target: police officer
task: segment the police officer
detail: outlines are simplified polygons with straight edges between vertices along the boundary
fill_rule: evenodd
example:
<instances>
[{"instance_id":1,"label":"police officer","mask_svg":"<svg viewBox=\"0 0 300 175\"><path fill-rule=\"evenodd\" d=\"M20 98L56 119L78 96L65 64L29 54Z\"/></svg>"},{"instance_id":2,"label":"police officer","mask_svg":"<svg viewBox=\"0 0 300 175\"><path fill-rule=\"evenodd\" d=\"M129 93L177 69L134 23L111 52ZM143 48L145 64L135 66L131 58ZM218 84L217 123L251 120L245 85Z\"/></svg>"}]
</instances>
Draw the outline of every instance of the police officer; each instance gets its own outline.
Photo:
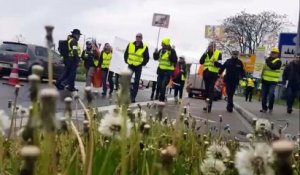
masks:
<instances>
[{"instance_id":1,"label":"police officer","mask_svg":"<svg viewBox=\"0 0 300 175\"><path fill-rule=\"evenodd\" d=\"M205 96L207 100L208 98L208 108L204 107L203 110L209 112L211 112L212 103L214 96L214 87L215 83L218 78L219 68L223 67L221 63L222 57L221 51L216 49L216 44L213 42L211 42L208 47L207 51L204 53L200 59L200 64L204 65L203 78L205 85Z\"/></svg>"},{"instance_id":2,"label":"police officer","mask_svg":"<svg viewBox=\"0 0 300 175\"><path fill-rule=\"evenodd\" d=\"M147 45L142 41L143 37L141 33L138 33L136 36L136 41L132 42L129 43L124 54L124 59L126 64L128 64L128 67L135 75L133 86L131 88L131 93L130 91L131 98L131 102L134 103L138 92L139 84L142 71L142 66L144 66L148 63L149 59L149 53Z\"/></svg>"},{"instance_id":3,"label":"police officer","mask_svg":"<svg viewBox=\"0 0 300 175\"><path fill-rule=\"evenodd\" d=\"M158 99L160 101L165 101L165 98L166 88L170 80L170 78L177 62L177 55L175 50L171 47L169 38L165 38L163 39L162 40L162 47L158 52L157 48L153 54L153 56L154 60L158 60L159 61L159 65L157 69L157 75L158 73L157 82L157 86L156 95L155 99Z\"/></svg>"},{"instance_id":4,"label":"police officer","mask_svg":"<svg viewBox=\"0 0 300 175\"><path fill-rule=\"evenodd\" d=\"M92 79L95 69L99 67L99 59L98 55L99 55L96 49L97 48L93 48L92 43L93 42L87 41L86 44L86 48L82 53L81 57L84 62L84 66L86 70L86 86L91 86Z\"/></svg>"},{"instance_id":5,"label":"police officer","mask_svg":"<svg viewBox=\"0 0 300 175\"><path fill-rule=\"evenodd\" d=\"M239 52L237 51L232 51L232 56L231 58L226 60L222 67L221 66L220 73L222 73L226 68L226 73L224 77L224 81L226 86L227 98L227 106L226 108L228 112L232 112L233 110L234 105L233 102L233 97L240 79L245 76L245 73L242 61L238 59L239 55Z\"/></svg>"},{"instance_id":6,"label":"police officer","mask_svg":"<svg viewBox=\"0 0 300 175\"><path fill-rule=\"evenodd\" d=\"M80 46L78 42L81 34L80 30L76 29L75 29L71 32L71 36L68 39L68 49L69 53L67 58L63 61L65 61L65 71L62 75L57 81L56 84L55 84L58 89L64 89L64 85L61 83L66 81L66 89L72 92L74 91L78 91L79 90L75 88L75 81L76 73L79 61L80 60L81 50Z\"/></svg>"},{"instance_id":7,"label":"police officer","mask_svg":"<svg viewBox=\"0 0 300 175\"><path fill-rule=\"evenodd\" d=\"M262 105L262 109L259 111L265 113L268 109L270 113L271 113L273 109L275 94L274 95L276 86L279 81L280 74L280 70L282 63L280 58L279 57L279 52L278 48L273 48L269 57L266 59L265 64L263 68L261 76L262 80ZM267 102L268 100L268 104L267 106ZM269 96L269 101L268 99Z\"/></svg>"},{"instance_id":8,"label":"police officer","mask_svg":"<svg viewBox=\"0 0 300 175\"><path fill-rule=\"evenodd\" d=\"M111 95L113 91L114 86L113 81L113 72L109 71L109 67L112 56L112 51L111 47L109 43L105 43L104 48L100 55L100 61L102 73L102 79L103 87L102 85L103 90L102 95L105 96L107 91L106 81L107 82L108 80L109 84L109 89L110 87L109 95Z\"/></svg>"},{"instance_id":9,"label":"police officer","mask_svg":"<svg viewBox=\"0 0 300 175\"><path fill-rule=\"evenodd\" d=\"M255 81L252 77L248 77L247 79L245 93L245 101L248 101L248 99L250 103L252 100L253 88L254 90L255 85Z\"/></svg>"}]
</instances>

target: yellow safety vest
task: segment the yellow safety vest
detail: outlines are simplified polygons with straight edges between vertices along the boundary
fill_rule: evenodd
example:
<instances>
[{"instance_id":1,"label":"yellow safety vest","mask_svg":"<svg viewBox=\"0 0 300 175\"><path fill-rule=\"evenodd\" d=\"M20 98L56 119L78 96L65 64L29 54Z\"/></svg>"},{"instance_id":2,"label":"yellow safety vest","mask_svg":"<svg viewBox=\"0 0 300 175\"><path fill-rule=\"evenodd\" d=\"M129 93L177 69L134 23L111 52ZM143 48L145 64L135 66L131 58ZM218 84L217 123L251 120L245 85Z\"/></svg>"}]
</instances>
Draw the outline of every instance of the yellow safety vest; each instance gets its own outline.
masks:
<instances>
[{"instance_id":1,"label":"yellow safety vest","mask_svg":"<svg viewBox=\"0 0 300 175\"><path fill-rule=\"evenodd\" d=\"M210 59L208 54L207 54L204 64L204 70L207 69L211 72L217 73L219 72L219 68L218 68L214 66L214 62L217 61L218 63L218 59L221 52L219 50L215 50L211 58Z\"/></svg>"},{"instance_id":2,"label":"yellow safety vest","mask_svg":"<svg viewBox=\"0 0 300 175\"><path fill-rule=\"evenodd\" d=\"M103 61L101 67L102 68L109 68L110 62L112 57L112 53L110 51L109 53L103 52L102 59L103 57Z\"/></svg>"},{"instance_id":3,"label":"yellow safety vest","mask_svg":"<svg viewBox=\"0 0 300 175\"><path fill-rule=\"evenodd\" d=\"M250 78L248 78L247 81L247 86L250 87L256 87L254 85L254 81Z\"/></svg>"},{"instance_id":4,"label":"yellow safety vest","mask_svg":"<svg viewBox=\"0 0 300 175\"><path fill-rule=\"evenodd\" d=\"M162 55L162 51L160 51L159 62L159 68L163 70L174 70L174 64L170 62L169 56L170 58L171 51L165 51Z\"/></svg>"},{"instance_id":5,"label":"yellow safety vest","mask_svg":"<svg viewBox=\"0 0 300 175\"><path fill-rule=\"evenodd\" d=\"M241 87L245 87L246 86L246 82L244 80L240 80L239 84L240 84Z\"/></svg>"},{"instance_id":6,"label":"yellow safety vest","mask_svg":"<svg viewBox=\"0 0 300 175\"><path fill-rule=\"evenodd\" d=\"M144 43L143 46L143 48L140 48L135 51L135 46L133 42L132 41L129 45L128 52L128 59L127 61L129 65L132 65L137 66L141 65L144 59L143 57L143 53L144 53L147 47Z\"/></svg>"},{"instance_id":7,"label":"yellow safety vest","mask_svg":"<svg viewBox=\"0 0 300 175\"><path fill-rule=\"evenodd\" d=\"M69 57L74 57L73 52L73 48L71 46L71 42L74 40L72 38L68 40L68 47L69 53ZM77 49L78 55L79 57L81 54L81 49L79 44L77 41L76 51Z\"/></svg>"},{"instance_id":8,"label":"yellow safety vest","mask_svg":"<svg viewBox=\"0 0 300 175\"><path fill-rule=\"evenodd\" d=\"M279 82L280 75L281 73L280 68L275 70L273 70L270 68L265 64L263 70L262 75L262 79L266 81ZM277 58L272 61L273 64L278 61L280 61L280 58Z\"/></svg>"},{"instance_id":9,"label":"yellow safety vest","mask_svg":"<svg viewBox=\"0 0 300 175\"><path fill-rule=\"evenodd\" d=\"M183 74L181 74L181 80L184 81L186 80L186 76Z\"/></svg>"}]
</instances>

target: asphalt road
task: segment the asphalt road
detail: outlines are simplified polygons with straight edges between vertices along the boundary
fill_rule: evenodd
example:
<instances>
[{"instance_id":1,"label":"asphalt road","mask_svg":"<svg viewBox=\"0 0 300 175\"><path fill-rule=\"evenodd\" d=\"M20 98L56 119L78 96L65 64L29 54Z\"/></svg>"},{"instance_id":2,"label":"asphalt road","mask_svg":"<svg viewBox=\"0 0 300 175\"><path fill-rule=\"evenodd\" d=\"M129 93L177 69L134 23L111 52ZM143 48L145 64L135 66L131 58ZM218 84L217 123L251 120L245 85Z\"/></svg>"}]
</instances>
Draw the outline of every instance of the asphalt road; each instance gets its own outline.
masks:
<instances>
[{"instance_id":1,"label":"asphalt road","mask_svg":"<svg viewBox=\"0 0 300 175\"><path fill-rule=\"evenodd\" d=\"M207 118L210 129L215 128L213 129L219 130L221 127L224 133L224 127L229 126L231 130L227 135L232 138L237 137L242 140L245 138L239 134L241 132L248 133L251 129L250 125L236 112L230 113L226 112L225 105L226 107L226 102L222 100L214 103L213 109L211 113L207 114L202 109L205 105L204 101L198 99L194 99L184 98L184 105L188 106L190 112L197 120L198 126L203 125L203 123ZM8 104L8 100L12 100L14 97L14 93L15 87L3 84L7 80L0 80L0 109L4 110L9 114ZM101 107L101 109L109 108L109 106L115 103L115 93L110 97L102 97L101 92L103 91L100 89L92 89L100 92L95 97L93 103L94 106ZM18 99L17 104L27 108L30 104L29 93L29 84L26 82L21 82L22 86L21 86ZM175 119L182 112L179 112L179 105L176 105L173 100L169 100L165 109L165 114L168 118ZM150 89L144 89L139 91L137 98L137 102L145 104L149 103L151 91ZM64 103L63 101L66 96L71 95L69 92L64 91L60 91L60 98L57 103L57 112L60 113L64 110ZM79 90L79 96L84 100L83 88L84 90L84 83L80 82L76 82L76 86ZM41 83L41 89L45 88L49 85L46 83ZM223 121L220 126L219 117L222 115ZM205 126L201 127L202 132L204 132ZM169 99L173 95L168 94ZM75 104L73 104L73 109L75 109ZM79 106L78 109L82 109Z\"/></svg>"}]
</instances>

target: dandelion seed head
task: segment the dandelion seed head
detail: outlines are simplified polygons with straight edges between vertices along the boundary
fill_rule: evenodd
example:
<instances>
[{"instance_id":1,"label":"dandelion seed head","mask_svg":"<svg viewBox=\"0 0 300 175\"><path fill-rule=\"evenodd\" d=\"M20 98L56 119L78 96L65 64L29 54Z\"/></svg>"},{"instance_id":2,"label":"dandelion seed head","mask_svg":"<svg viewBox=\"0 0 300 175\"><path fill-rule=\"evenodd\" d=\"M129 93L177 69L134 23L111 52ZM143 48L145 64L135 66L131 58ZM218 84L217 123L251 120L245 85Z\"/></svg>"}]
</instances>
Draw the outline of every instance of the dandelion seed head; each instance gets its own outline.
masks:
<instances>
[{"instance_id":1,"label":"dandelion seed head","mask_svg":"<svg viewBox=\"0 0 300 175\"><path fill-rule=\"evenodd\" d=\"M271 131L271 122L270 124L269 120L260 118L261 119L259 119L256 121L255 130L259 132L267 132Z\"/></svg>"},{"instance_id":2,"label":"dandelion seed head","mask_svg":"<svg viewBox=\"0 0 300 175\"><path fill-rule=\"evenodd\" d=\"M226 171L226 167L224 163L223 162L223 161L216 159L210 158L206 158L208 159L205 159L202 163L200 167L202 173L206 175L221 175Z\"/></svg>"},{"instance_id":3,"label":"dandelion seed head","mask_svg":"<svg viewBox=\"0 0 300 175\"><path fill-rule=\"evenodd\" d=\"M230 152L228 148L224 145L219 145L215 143L208 147L208 148L206 153L207 157L215 159L223 160L224 159L230 157Z\"/></svg>"},{"instance_id":4,"label":"dandelion seed head","mask_svg":"<svg viewBox=\"0 0 300 175\"><path fill-rule=\"evenodd\" d=\"M25 158L35 158L39 156L40 154L40 149L36 146L32 145L28 145L23 147L22 147L20 151L20 155Z\"/></svg>"}]
</instances>

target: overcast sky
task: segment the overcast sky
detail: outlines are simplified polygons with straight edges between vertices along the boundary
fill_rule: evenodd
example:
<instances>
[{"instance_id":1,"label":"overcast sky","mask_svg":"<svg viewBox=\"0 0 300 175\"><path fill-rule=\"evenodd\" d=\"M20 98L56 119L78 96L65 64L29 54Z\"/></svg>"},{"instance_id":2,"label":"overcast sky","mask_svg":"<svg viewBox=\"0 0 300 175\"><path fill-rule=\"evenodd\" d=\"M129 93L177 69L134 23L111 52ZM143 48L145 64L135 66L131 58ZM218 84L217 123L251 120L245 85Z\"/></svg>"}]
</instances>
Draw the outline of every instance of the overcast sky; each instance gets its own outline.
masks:
<instances>
[{"instance_id":1,"label":"overcast sky","mask_svg":"<svg viewBox=\"0 0 300 175\"><path fill-rule=\"evenodd\" d=\"M16 35L22 34L28 43L44 44L44 39L45 33L44 26L48 24L55 26L54 33L54 37L55 41L65 38L73 28L77 28L88 37L92 37L96 38L98 42L103 43L108 42L113 43L114 37L117 36L129 40L135 39L135 33L140 32L144 34L144 42L155 47L158 30L158 28L151 26L153 13L162 13L171 15L169 29L161 29L161 37L170 37L172 42L180 52L179 54L190 54L198 58L204 51L208 42L204 37L204 29L205 25L217 25L221 23L224 18L231 16L243 10L249 13L258 13L264 11L273 11L282 14L287 14L289 19L295 26L288 29L291 32L296 32L296 24L298 23L299 9L299 0L71 0L54 0L50 1L36 0L0 0L1 7L0 14L0 40L14 40Z\"/></svg>"}]
</instances>

